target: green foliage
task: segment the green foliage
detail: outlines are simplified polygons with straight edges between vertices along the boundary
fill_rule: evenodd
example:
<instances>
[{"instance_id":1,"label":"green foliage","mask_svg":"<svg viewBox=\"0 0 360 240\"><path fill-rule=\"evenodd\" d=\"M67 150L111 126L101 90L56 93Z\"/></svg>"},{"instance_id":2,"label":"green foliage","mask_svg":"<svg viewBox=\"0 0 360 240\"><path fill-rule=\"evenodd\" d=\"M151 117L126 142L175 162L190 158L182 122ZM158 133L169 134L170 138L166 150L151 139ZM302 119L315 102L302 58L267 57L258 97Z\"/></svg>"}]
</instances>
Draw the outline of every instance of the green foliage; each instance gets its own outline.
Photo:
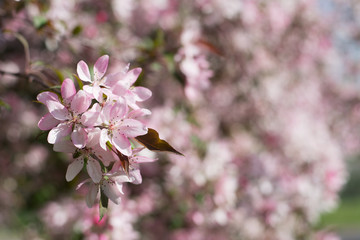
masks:
<instances>
[{"instance_id":1,"label":"green foliage","mask_svg":"<svg viewBox=\"0 0 360 240\"><path fill-rule=\"evenodd\" d=\"M100 196L99 213L99 223L105 215L107 211L108 206L108 202L109 200L107 196L105 195L103 191L100 192Z\"/></svg>"},{"instance_id":2,"label":"green foliage","mask_svg":"<svg viewBox=\"0 0 360 240\"><path fill-rule=\"evenodd\" d=\"M33 24L36 29L40 29L44 27L45 27L48 22L48 19L46 17L39 15L40 16L35 16L33 19Z\"/></svg>"}]
</instances>

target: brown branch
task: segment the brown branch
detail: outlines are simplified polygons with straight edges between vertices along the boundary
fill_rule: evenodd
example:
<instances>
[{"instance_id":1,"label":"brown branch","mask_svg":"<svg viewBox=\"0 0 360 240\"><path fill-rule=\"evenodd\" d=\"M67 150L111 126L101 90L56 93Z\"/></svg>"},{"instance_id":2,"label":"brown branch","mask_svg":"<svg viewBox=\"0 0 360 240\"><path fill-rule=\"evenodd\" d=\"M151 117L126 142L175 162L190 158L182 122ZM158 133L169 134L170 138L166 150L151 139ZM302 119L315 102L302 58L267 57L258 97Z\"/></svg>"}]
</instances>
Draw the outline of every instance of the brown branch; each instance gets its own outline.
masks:
<instances>
[{"instance_id":1,"label":"brown branch","mask_svg":"<svg viewBox=\"0 0 360 240\"><path fill-rule=\"evenodd\" d=\"M8 72L6 71L0 70L0 75L7 75L12 76L29 81L30 82L35 82L39 84L43 87L45 88L49 88L50 86L44 82L46 82L46 76L40 72L38 72L30 71L28 74L19 72L19 73Z\"/></svg>"}]
</instances>

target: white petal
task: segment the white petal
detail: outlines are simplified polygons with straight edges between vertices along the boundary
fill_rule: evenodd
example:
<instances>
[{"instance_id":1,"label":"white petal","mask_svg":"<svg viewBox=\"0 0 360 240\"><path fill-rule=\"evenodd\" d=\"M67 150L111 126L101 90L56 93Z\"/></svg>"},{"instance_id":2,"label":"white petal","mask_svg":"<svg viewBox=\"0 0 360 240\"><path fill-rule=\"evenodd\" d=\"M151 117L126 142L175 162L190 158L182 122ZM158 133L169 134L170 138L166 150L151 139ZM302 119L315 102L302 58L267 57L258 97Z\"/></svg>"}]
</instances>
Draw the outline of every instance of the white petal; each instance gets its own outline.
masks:
<instances>
[{"instance_id":1,"label":"white petal","mask_svg":"<svg viewBox=\"0 0 360 240\"><path fill-rule=\"evenodd\" d=\"M81 60L77 65L77 71L79 78L83 81L88 82L92 82L91 79L89 68L87 64L83 61Z\"/></svg>"},{"instance_id":2,"label":"white petal","mask_svg":"<svg viewBox=\"0 0 360 240\"><path fill-rule=\"evenodd\" d=\"M143 108L139 108L141 109L137 109L130 112L129 113L127 116L129 118L136 119L144 116L151 115L151 111L150 110Z\"/></svg>"},{"instance_id":3,"label":"white petal","mask_svg":"<svg viewBox=\"0 0 360 240\"><path fill-rule=\"evenodd\" d=\"M42 117L38 123L38 127L42 130L49 130L57 126L60 122L60 121L56 119L49 113L47 113Z\"/></svg>"},{"instance_id":4,"label":"white petal","mask_svg":"<svg viewBox=\"0 0 360 240\"><path fill-rule=\"evenodd\" d=\"M113 134L112 143L115 147L117 149L123 154L127 156L130 156L131 154L131 145L129 141L126 136L125 136L117 131L116 130Z\"/></svg>"},{"instance_id":5,"label":"white petal","mask_svg":"<svg viewBox=\"0 0 360 240\"><path fill-rule=\"evenodd\" d=\"M79 114L83 113L84 112L88 109L91 104L91 99L85 91L81 90L73 97L73 99L71 103L71 109L74 113Z\"/></svg>"},{"instance_id":6,"label":"white petal","mask_svg":"<svg viewBox=\"0 0 360 240\"><path fill-rule=\"evenodd\" d=\"M57 101L54 101L50 100L46 102L46 106L47 106L49 111L55 119L61 120L62 121L70 119L70 115L68 111L64 105Z\"/></svg>"},{"instance_id":7,"label":"white petal","mask_svg":"<svg viewBox=\"0 0 360 240\"><path fill-rule=\"evenodd\" d=\"M76 175L80 172L83 167L84 163L84 160L82 158L78 158L69 165L67 169L66 175L66 179L68 182L74 179Z\"/></svg>"},{"instance_id":8,"label":"white petal","mask_svg":"<svg viewBox=\"0 0 360 240\"><path fill-rule=\"evenodd\" d=\"M71 134L71 139L75 147L80 148L80 149L85 147L86 146L88 137L87 136L87 132L83 129L85 128L80 127L76 127Z\"/></svg>"},{"instance_id":9,"label":"white petal","mask_svg":"<svg viewBox=\"0 0 360 240\"><path fill-rule=\"evenodd\" d=\"M101 167L98 161L97 161L93 159L89 159L87 163L87 171L89 175L93 181L95 183L99 183L102 178L102 174Z\"/></svg>"},{"instance_id":10,"label":"white petal","mask_svg":"<svg viewBox=\"0 0 360 240\"><path fill-rule=\"evenodd\" d=\"M95 184L91 183L93 184L90 184L89 192L87 193L86 198L86 203L89 208L91 208L94 204L99 191L99 185Z\"/></svg>"},{"instance_id":11,"label":"white petal","mask_svg":"<svg viewBox=\"0 0 360 240\"><path fill-rule=\"evenodd\" d=\"M104 180L101 185L101 188L102 190L108 198L116 204L119 204L121 199L122 186L117 185L114 181L108 180Z\"/></svg>"},{"instance_id":12,"label":"white petal","mask_svg":"<svg viewBox=\"0 0 360 240\"><path fill-rule=\"evenodd\" d=\"M103 55L98 59L94 65L94 74L95 80L100 80L104 75L107 69L109 60L109 56L107 55Z\"/></svg>"},{"instance_id":13,"label":"white petal","mask_svg":"<svg viewBox=\"0 0 360 240\"><path fill-rule=\"evenodd\" d=\"M133 92L135 96L135 100L141 102L146 100L152 96L152 94L151 90L148 89L144 87L136 87L131 91Z\"/></svg>"},{"instance_id":14,"label":"white petal","mask_svg":"<svg viewBox=\"0 0 360 240\"><path fill-rule=\"evenodd\" d=\"M113 105L109 114L110 118L115 121L119 121L123 119L123 117L127 114L128 108L125 102L121 102L119 98L119 101L118 101Z\"/></svg>"},{"instance_id":15,"label":"white petal","mask_svg":"<svg viewBox=\"0 0 360 240\"><path fill-rule=\"evenodd\" d=\"M110 119L111 121L111 117L110 113L112 109L113 105L113 103L111 102L106 102L106 104L104 105L100 114L101 121L106 124L109 124Z\"/></svg>"},{"instance_id":16,"label":"white petal","mask_svg":"<svg viewBox=\"0 0 360 240\"><path fill-rule=\"evenodd\" d=\"M65 100L70 102L75 94L76 94L76 89L74 83L71 79L67 78L63 81L63 82L61 86L61 95L64 101L66 101Z\"/></svg>"},{"instance_id":17,"label":"white petal","mask_svg":"<svg viewBox=\"0 0 360 240\"><path fill-rule=\"evenodd\" d=\"M59 125L51 130L50 131L47 139L50 144L53 144L61 140L65 137L69 135L70 135L72 126L72 124L59 124Z\"/></svg>"},{"instance_id":18,"label":"white petal","mask_svg":"<svg viewBox=\"0 0 360 240\"><path fill-rule=\"evenodd\" d=\"M59 103L59 99L58 97L55 93L51 92L46 91L48 92L43 92L37 95L37 100L42 103L45 104L46 104L46 102L50 100L53 101L58 101Z\"/></svg>"},{"instance_id":19,"label":"white petal","mask_svg":"<svg viewBox=\"0 0 360 240\"><path fill-rule=\"evenodd\" d=\"M132 162L139 163L153 162L155 161L159 159L156 159L143 156L133 156L135 157L130 158L134 161Z\"/></svg>"},{"instance_id":20,"label":"white petal","mask_svg":"<svg viewBox=\"0 0 360 240\"><path fill-rule=\"evenodd\" d=\"M130 171L129 176L130 174L130 177L131 183L136 184L141 184L142 182L142 177L140 171L140 170L137 165L137 167ZM134 165L133 166L134 168Z\"/></svg>"},{"instance_id":21,"label":"white petal","mask_svg":"<svg viewBox=\"0 0 360 240\"><path fill-rule=\"evenodd\" d=\"M130 138L139 136L144 135L148 132L146 125L139 121L134 119L124 119L121 124L117 129L119 130L119 132Z\"/></svg>"},{"instance_id":22,"label":"white petal","mask_svg":"<svg viewBox=\"0 0 360 240\"><path fill-rule=\"evenodd\" d=\"M81 119L81 123L86 126L88 127L92 127L96 125L100 125L101 123L99 120L100 113L101 109L100 105L96 103L96 104L93 105L93 107L84 113L82 114Z\"/></svg>"},{"instance_id":23,"label":"white petal","mask_svg":"<svg viewBox=\"0 0 360 240\"><path fill-rule=\"evenodd\" d=\"M101 131L99 143L101 147L105 150L107 150L106 142L109 141L108 132L108 130L106 129L102 129Z\"/></svg>"},{"instance_id":24,"label":"white petal","mask_svg":"<svg viewBox=\"0 0 360 240\"><path fill-rule=\"evenodd\" d=\"M142 70L141 68L137 68L133 69L128 72L127 72L126 76L123 80L128 88L135 83Z\"/></svg>"},{"instance_id":25,"label":"white petal","mask_svg":"<svg viewBox=\"0 0 360 240\"><path fill-rule=\"evenodd\" d=\"M79 190L84 184L88 183L92 183L91 179L87 178L89 179L87 179L83 181L77 185L76 190Z\"/></svg>"},{"instance_id":26,"label":"white petal","mask_svg":"<svg viewBox=\"0 0 360 240\"><path fill-rule=\"evenodd\" d=\"M65 137L61 138L56 141L53 146L53 150L56 152L73 153L75 152L77 148L74 145L71 141L70 135Z\"/></svg>"}]
</instances>

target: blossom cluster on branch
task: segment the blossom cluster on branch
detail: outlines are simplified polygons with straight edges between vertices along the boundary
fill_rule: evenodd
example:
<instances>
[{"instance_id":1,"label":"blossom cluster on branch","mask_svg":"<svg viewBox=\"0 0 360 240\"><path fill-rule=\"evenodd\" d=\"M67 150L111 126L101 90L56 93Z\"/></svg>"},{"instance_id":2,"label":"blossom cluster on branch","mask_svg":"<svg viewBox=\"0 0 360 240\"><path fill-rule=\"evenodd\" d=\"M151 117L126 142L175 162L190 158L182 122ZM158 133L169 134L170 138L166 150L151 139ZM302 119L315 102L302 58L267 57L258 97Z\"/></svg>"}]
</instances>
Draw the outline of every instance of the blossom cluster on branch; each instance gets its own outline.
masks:
<instances>
[{"instance_id":1,"label":"blossom cluster on branch","mask_svg":"<svg viewBox=\"0 0 360 240\"><path fill-rule=\"evenodd\" d=\"M47 139L49 143L54 145L53 150L59 152L72 153L74 160L68 167L66 174L66 181L72 181L85 166L90 179L83 181L78 187L86 183L91 184L85 201L89 207L93 206L100 191L100 199L104 198L103 194L114 203L119 204L122 193L122 183L129 182L136 184L140 184L142 180L138 163L151 162L156 160L139 154L145 147L139 147L136 142L144 143L140 138L136 141L137 137L148 134L148 129L143 117L152 114L150 110L138 106L136 102L142 102L151 97L151 91L146 88L133 85L141 73L141 68L136 68L129 70L129 65L121 71L113 74L105 74L108 66L109 56L105 55L96 60L92 75L88 66L83 60L77 64L77 72L79 79L88 84L83 86L78 92L72 79L67 78L62 82L60 94L49 91L41 92L36 99L47 106L49 112L40 119L38 125L41 130L50 130ZM157 145L156 138L150 145ZM101 204L107 206L106 199ZM155 150L166 150L161 147Z\"/></svg>"},{"instance_id":2,"label":"blossom cluster on branch","mask_svg":"<svg viewBox=\"0 0 360 240\"><path fill-rule=\"evenodd\" d=\"M1 225L7 226L17 222L19 212L39 210L36 214L43 228L35 231L40 237L44 231L46 238L59 239L81 238L89 239L136 239L205 239L285 240L304 239L326 240L338 238L326 229L320 231L317 226L321 215L336 208L341 191L348 178L347 159L359 155L360 137L356 130L360 124L360 98L357 81L360 71L358 64L359 35L358 4L354 1L328 0L296 0L292 1L234 0L138 0L108 1L82 0L18 1L0 1L0 89L0 109L11 109L2 111L0 129L4 134L0 136L2 164L9 167L0 168L0 206L8 217L0 218ZM30 102L45 89L37 98L50 110L39 122L39 128L49 132L46 140L35 125L46 108ZM98 203L102 213L107 204L119 203L121 196L121 204L108 208L107 214L99 221L97 208L85 208L84 197L89 207ZM156 158L140 145L150 150L170 151L178 154L158 154L159 162L145 163ZM74 188L72 179L83 181L75 194L67 189ZM72 80L65 77L71 76L75 65L78 73ZM161 137L185 154L185 159ZM124 67L129 62L142 68L136 68ZM63 151L72 156L70 164ZM90 67L82 59L95 62ZM111 55L111 64L107 66L108 58L106 54ZM24 187L27 191L13 191Z\"/></svg>"}]
</instances>

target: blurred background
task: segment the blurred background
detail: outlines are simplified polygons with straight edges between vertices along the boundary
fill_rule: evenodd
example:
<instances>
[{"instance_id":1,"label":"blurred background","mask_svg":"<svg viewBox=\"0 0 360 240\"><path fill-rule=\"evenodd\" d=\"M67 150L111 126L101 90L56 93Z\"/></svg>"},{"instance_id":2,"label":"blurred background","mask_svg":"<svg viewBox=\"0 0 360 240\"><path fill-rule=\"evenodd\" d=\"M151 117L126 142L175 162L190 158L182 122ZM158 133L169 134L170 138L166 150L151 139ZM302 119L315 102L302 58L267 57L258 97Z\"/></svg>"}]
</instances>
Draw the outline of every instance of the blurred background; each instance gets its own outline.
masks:
<instances>
[{"instance_id":1,"label":"blurred background","mask_svg":"<svg viewBox=\"0 0 360 240\"><path fill-rule=\"evenodd\" d=\"M360 139L360 80L359 70L360 48L360 4L355 0L282 0L274 1L252 0L118 0L106 1L84 0L1 0L0 5L0 208L0 239L160 239L213 239L286 240L299 239L334 240L338 239L351 240L360 239L360 163L359 159ZM87 177L79 174L71 183L66 182L64 175L72 156L54 152L47 142L47 133L38 129L37 122L46 111L45 107L36 102L36 95L50 87L56 89L64 78L69 77L75 81L76 65L81 59L92 65L103 53L110 56L109 73L120 71L130 62L130 68L140 67L144 70L135 84L148 87L154 95L142 105L153 112L147 123L186 157L182 157L169 153L153 153L160 160L142 165L143 184L139 185L126 184L121 204L110 205L108 213L102 221L98 222L98 208L87 209L84 199L85 190L76 191L76 186Z\"/></svg>"}]
</instances>

